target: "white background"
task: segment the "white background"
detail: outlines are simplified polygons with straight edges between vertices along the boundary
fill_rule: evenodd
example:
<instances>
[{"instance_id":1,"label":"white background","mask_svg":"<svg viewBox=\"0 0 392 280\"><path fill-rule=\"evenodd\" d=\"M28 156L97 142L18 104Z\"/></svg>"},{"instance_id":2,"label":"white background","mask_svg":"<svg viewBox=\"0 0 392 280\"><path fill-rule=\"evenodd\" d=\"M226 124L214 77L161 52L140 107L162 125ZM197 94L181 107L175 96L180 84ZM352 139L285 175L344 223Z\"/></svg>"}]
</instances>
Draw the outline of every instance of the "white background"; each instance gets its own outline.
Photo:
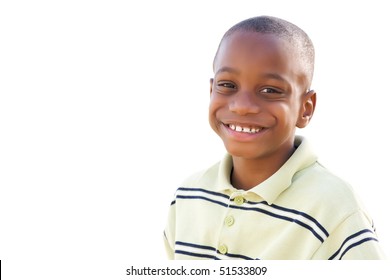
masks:
<instances>
[{"instance_id":1,"label":"white background","mask_svg":"<svg viewBox=\"0 0 392 280\"><path fill-rule=\"evenodd\" d=\"M175 190L187 176L220 160L224 152L223 144L208 126L209 79L212 75L212 60L221 37L228 28L244 18L265 14L281 17L302 27L311 37L316 48L316 69L313 87L318 93L316 113L309 127L298 132L311 140L325 166L352 184L361 197L375 221L381 245L388 256L392 255L392 230L389 224L391 209L390 183L392 149L390 128L391 114L391 52L390 27L392 23L386 1L228 1L103 1L1 1L0 8L0 257L3 261L3 274L14 280L34 274L33 279L50 279L57 271L56 279L66 279L77 270L77 279L108 276L123 272L106 270L104 264L110 261L128 265L135 261L165 261L162 238L168 208Z\"/></svg>"}]
</instances>

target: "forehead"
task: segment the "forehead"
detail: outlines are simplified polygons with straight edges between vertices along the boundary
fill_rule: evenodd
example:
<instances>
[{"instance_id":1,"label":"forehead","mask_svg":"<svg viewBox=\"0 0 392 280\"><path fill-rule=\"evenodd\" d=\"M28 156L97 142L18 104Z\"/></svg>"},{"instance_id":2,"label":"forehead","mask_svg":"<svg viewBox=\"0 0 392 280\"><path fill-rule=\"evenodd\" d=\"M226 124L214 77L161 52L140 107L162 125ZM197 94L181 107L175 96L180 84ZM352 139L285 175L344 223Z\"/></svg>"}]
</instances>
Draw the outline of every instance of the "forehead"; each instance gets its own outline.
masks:
<instances>
[{"instance_id":1,"label":"forehead","mask_svg":"<svg viewBox=\"0 0 392 280\"><path fill-rule=\"evenodd\" d=\"M262 62L268 64L279 64L282 66L295 63L295 59L296 54L293 49L287 41L273 34L264 34L255 32L241 31L237 31L222 40L214 64L214 68L222 64L233 62L246 62L250 63Z\"/></svg>"}]
</instances>

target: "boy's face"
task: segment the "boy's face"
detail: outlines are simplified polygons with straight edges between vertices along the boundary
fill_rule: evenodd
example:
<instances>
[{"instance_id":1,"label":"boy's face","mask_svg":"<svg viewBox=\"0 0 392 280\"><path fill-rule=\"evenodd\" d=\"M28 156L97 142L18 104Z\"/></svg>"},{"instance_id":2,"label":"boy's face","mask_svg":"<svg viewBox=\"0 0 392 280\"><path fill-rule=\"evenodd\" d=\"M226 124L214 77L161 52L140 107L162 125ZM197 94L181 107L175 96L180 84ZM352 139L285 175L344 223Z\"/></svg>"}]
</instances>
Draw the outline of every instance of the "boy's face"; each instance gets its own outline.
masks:
<instances>
[{"instance_id":1,"label":"boy's face","mask_svg":"<svg viewBox=\"0 0 392 280\"><path fill-rule=\"evenodd\" d=\"M305 127L309 121L313 113L315 102L315 95L312 91L307 93L308 79L302 70L296 53L290 50L290 46L282 40L271 34L262 34L254 32L241 32L237 31L223 40L218 51L214 65L215 78L211 80L209 117L210 125L222 139L228 152L233 156L251 159L266 158L287 158L293 150L293 146L296 127Z\"/></svg>"}]
</instances>

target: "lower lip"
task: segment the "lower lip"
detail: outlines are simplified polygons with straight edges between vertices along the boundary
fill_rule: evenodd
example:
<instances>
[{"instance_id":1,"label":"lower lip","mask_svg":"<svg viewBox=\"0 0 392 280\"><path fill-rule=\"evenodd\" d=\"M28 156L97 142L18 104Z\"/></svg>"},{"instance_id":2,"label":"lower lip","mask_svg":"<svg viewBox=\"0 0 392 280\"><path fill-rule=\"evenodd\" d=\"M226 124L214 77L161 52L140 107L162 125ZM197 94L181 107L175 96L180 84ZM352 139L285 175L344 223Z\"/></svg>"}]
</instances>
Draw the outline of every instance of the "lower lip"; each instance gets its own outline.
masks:
<instances>
[{"instance_id":1,"label":"lower lip","mask_svg":"<svg viewBox=\"0 0 392 280\"><path fill-rule=\"evenodd\" d=\"M222 125L223 127L226 132L230 137L236 139L234 140L245 142L254 140L254 139L259 137L264 133L266 129L265 128L261 129L259 132L254 133L250 133L235 131L229 128L227 125L223 124Z\"/></svg>"}]
</instances>

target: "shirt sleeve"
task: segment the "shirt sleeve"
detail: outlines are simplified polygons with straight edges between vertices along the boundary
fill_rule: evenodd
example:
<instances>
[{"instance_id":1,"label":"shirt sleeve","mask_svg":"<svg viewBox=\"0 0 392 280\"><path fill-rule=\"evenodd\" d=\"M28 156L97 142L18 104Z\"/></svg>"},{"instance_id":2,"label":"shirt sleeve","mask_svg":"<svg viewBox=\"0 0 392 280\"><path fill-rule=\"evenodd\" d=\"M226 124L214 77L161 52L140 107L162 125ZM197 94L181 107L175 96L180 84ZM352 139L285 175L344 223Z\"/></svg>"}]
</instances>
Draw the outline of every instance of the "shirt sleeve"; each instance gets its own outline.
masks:
<instances>
[{"instance_id":1,"label":"shirt sleeve","mask_svg":"<svg viewBox=\"0 0 392 280\"><path fill-rule=\"evenodd\" d=\"M314 255L312 259L346 260L367 260L386 259L380 247L377 236L370 218L360 210L350 215L333 230Z\"/></svg>"},{"instance_id":2,"label":"shirt sleeve","mask_svg":"<svg viewBox=\"0 0 392 280\"><path fill-rule=\"evenodd\" d=\"M167 222L164 232L164 237L163 235L164 240L164 244L167 255L168 260L173 260L174 258L174 254L175 226L175 199L171 204L169 211Z\"/></svg>"}]
</instances>

